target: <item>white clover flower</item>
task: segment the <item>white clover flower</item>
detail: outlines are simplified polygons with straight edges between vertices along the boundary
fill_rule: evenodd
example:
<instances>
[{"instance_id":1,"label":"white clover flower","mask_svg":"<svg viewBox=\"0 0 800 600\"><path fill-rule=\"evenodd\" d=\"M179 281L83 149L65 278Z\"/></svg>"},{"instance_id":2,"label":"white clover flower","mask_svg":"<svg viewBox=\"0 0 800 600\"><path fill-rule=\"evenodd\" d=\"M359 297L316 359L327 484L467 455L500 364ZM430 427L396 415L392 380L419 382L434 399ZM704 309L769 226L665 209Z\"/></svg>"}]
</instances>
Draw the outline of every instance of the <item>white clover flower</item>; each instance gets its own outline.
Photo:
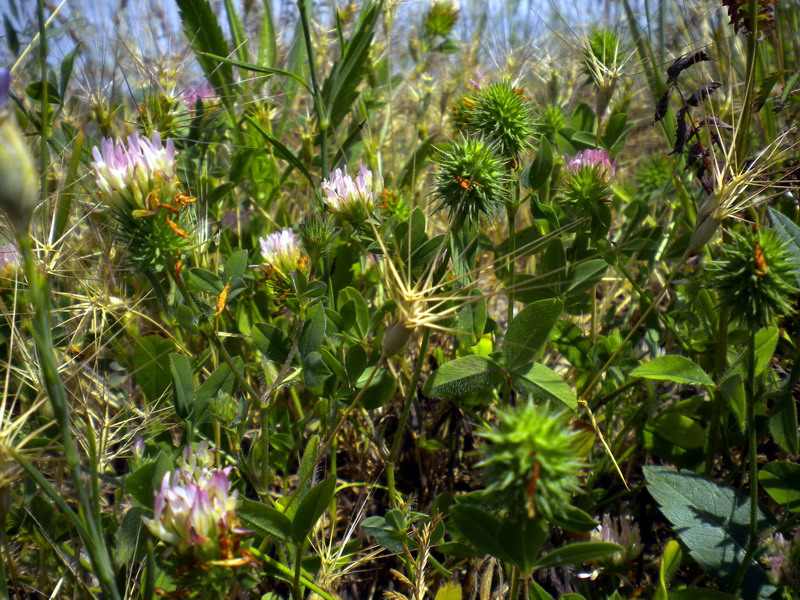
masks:
<instances>
[{"instance_id":1,"label":"white clover flower","mask_svg":"<svg viewBox=\"0 0 800 600\"><path fill-rule=\"evenodd\" d=\"M323 199L331 213L353 223L359 223L369 218L377 205L377 197L383 187L382 178L375 176L362 162L359 166L359 174L354 178L346 173L346 169L336 169L321 185L323 192Z\"/></svg>"},{"instance_id":2,"label":"white clover flower","mask_svg":"<svg viewBox=\"0 0 800 600\"><path fill-rule=\"evenodd\" d=\"M240 528L236 512L238 492L232 491L228 475L233 468L229 467L221 470L199 469L195 474L181 469L163 476L160 490L155 497L153 519L142 519L150 532L160 540L176 548L179 553L191 554L198 560L205 561L232 558L226 555L229 551L229 543L219 543L233 536L247 531Z\"/></svg>"},{"instance_id":3,"label":"white clover flower","mask_svg":"<svg viewBox=\"0 0 800 600\"><path fill-rule=\"evenodd\" d=\"M125 140L102 139L100 148L94 147L92 151L95 160L91 163L98 186L111 204L122 207L130 206L132 210L153 210L161 203L171 203L177 191L176 156L173 139L167 139L163 145L159 132L153 131L151 139L141 138L138 133L134 133Z\"/></svg>"},{"instance_id":4,"label":"white clover flower","mask_svg":"<svg viewBox=\"0 0 800 600\"><path fill-rule=\"evenodd\" d=\"M281 231L270 234L265 238L259 238L262 256L266 262L283 275L287 275L293 271L306 271L308 260L299 245L298 237L291 228L285 228Z\"/></svg>"}]
</instances>

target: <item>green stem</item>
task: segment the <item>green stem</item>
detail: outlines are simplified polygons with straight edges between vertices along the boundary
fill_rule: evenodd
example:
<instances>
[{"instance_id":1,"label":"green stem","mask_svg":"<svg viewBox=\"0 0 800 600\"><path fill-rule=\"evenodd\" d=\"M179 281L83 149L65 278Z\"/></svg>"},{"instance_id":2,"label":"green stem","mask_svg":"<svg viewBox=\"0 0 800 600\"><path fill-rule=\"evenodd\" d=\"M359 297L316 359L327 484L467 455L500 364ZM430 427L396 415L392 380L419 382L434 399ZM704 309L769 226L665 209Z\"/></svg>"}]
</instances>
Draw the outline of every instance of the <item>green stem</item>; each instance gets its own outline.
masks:
<instances>
[{"instance_id":1,"label":"green stem","mask_svg":"<svg viewBox=\"0 0 800 600\"><path fill-rule=\"evenodd\" d=\"M391 502L393 506L398 507L400 504L400 499L396 489L395 480L395 463L398 457L405 429L420 375L427 351L430 334L430 328L424 328L423 336L420 345L419 352L404 401L403 409L396 433L391 447L389 456L386 462L387 482Z\"/></svg>"},{"instance_id":2,"label":"green stem","mask_svg":"<svg viewBox=\"0 0 800 600\"><path fill-rule=\"evenodd\" d=\"M119 600L120 596L114 578L114 572L101 531L100 516L93 511L86 484L82 476L77 446L71 432L71 420L67 394L59 374L53 350L47 282L37 269L32 251L31 238L25 233L17 232L17 243L22 256L29 287L30 299L34 312L32 324L34 332L34 343L42 372L42 376L50 405L62 440L65 461L78 497L79 506L82 512L79 520L84 524L84 541L95 573L103 587L113 600Z\"/></svg>"},{"instance_id":3,"label":"green stem","mask_svg":"<svg viewBox=\"0 0 800 600\"><path fill-rule=\"evenodd\" d=\"M40 38L39 43L39 51L41 74L41 93L40 100L41 112L39 157L40 161L41 193L46 198L48 188L47 184L49 163L49 150L48 146L49 134L49 108L48 88L46 84L48 80L47 53L47 40L46 25L44 17L44 0L39 0L37 12Z\"/></svg>"},{"instance_id":4,"label":"green stem","mask_svg":"<svg viewBox=\"0 0 800 600\"><path fill-rule=\"evenodd\" d=\"M723 410L723 397L716 389L711 395L712 409L709 434L705 460L705 471L708 476L712 475L714 461L717 454ZM719 312L714 361L714 373L717 379L724 373L727 363L728 329L729 309L723 308Z\"/></svg>"},{"instance_id":5,"label":"green stem","mask_svg":"<svg viewBox=\"0 0 800 600\"><path fill-rule=\"evenodd\" d=\"M309 66L311 82L314 95L314 101L320 137L321 168L323 177L328 177L327 135L330 124L326 115L320 88L317 79L313 47L307 10L307 0L298 0L298 7L303 30Z\"/></svg>"},{"instance_id":6,"label":"green stem","mask_svg":"<svg viewBox=\"0 0 800 600\"><path fill-rule=\"evenodd\" d=\"M301 585L302 561L303 543L299 543L296 547L295 555L293 579L292 592L294 600L302 600L303 597Z\"/></svg>"},{"instance_id":7,"label":"green stem","mask_svg":"<svg viewBox=\"0 0 800 600\"><path fill-rule=\"evenodd\" d=\"M520 587L521 573L518 567L514 566L512 569L512 577L509 595L509 600L518 600L520 593Z\"/></svg>"},{"instance_id":8,"label":"green stem","mask_svg":"<svg viewBox=\"0 0 800 600\"><path fill-rule=\"evenodd\" d=\"M516 243L516 229L515 224L518 205L518 201L520 193L519 182L517 182L516 198L514 202L507 202L506 205L509 233L509 255L507 261L509 273L508 308L508 323L511 323L514 315L515 287Z\"/></svg>"},{"instance_id":9,"label":"green stem","mask_svg":"<svg viewBox=\"0 0 800 600\"><path fill-rule=\"evenodd\" d=\"M755 90L756 86L755 77L755 71L757 54L758 18L760 9L758 0L748 0L749 31L747 43L746 86L743 100L741 116L738 125L734 142L734 146L736 154L736 164L737 170L742 171L749 150L749 144L750 124Z\"/></svg>"},{"instance_id":10,"label":"green stem","mask_svg":"<svg viewBox=\"0 0 800 600\"><path fill-rule=\"evenodd\" d=\"M755 418L756 401L755 384L755 329L751 328L750 332L746 357L747 376L746 387L746 418L748 441L749 482L750 488L749 534L747 550L731 586L731 591L735 592L741 585L758 543L758 476L757 453L757 436Z\"/></svg>"}]
</instances>

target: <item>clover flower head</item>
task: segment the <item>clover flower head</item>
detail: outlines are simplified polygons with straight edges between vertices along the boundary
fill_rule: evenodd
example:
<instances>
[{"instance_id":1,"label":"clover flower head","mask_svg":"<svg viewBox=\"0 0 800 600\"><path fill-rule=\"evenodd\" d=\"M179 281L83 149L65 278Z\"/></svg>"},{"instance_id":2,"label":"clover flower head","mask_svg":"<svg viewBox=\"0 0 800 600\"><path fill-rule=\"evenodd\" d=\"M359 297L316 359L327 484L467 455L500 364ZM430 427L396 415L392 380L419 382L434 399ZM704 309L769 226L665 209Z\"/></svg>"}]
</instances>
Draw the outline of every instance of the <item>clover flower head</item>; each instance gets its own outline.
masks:
<instances>
[{"instance_id":1,"label":"clover flower head","mask_svg":"<svg viewBox=\"0 0 800 600\"><path fill-rule=\"evenodd\" d=\"M359 171L355 178L347 174L346 169L338 169L329 175L329 179L322 181L323 199L330 212L352 223L359 223L369 218L377 204L377 197L383 186L382 178L375 176L362 162L359 166Z\"/></svg>"},{"instance_id":2,"label":"clover flower head","mask_svg":"<svg viewBox=\"0 0 800 600\"><path fill-rule=\"evenodd\" d=\"M262 256L265 262L285 276L294 271L306 271L308 260L300 247L298 237L291 228L284 228L283 230L270 234L265 238L259 238Z\"/></svg>"},{"instance_id":3,"label":"clover flower head","mask_svg":"<svg viewBox=\"0 0 800 600\"><path fill-rule=\"evenodd\" d=\"M564 156L564 168L569 172L574 173L586 168L591 169L596 169L598 172L603 173L608 177L613 177L616 172L616 160L612 162L607 152L601 149L588 149L577 153L574 157Z\"/></svg>"},{"instance_id":4,"label":"clover flower head","mask_svg":"<svg viewBox=\"0 0 800 600\"><path fill-rule=\"evenodd\" d=\"M776 585L787 585L794 589L800 586L800 527L798 527L792 539L786 539L782 533L777 533L764 540L765 552L761 559L762 563L768 568L767 575L770 582Z\"/></svg>"},{"instance_id":5,"label":"clover flower head","mask_svg":"<svg viewBox=\"0 0 800 600\"><path fill-rule=\"evenodd\" d=\"M0 277L12 277L14 273L18 271L22 264L22 256L17 246L13 243L6 244L0 244Z\"/></svg>"},{"instance_id":6,"label":"clover flower head","mask_svg":"<svg viewBox=\"0 0 800 600\"><path fill-rule=\"evenodd\" d=\"M592 540L613 543L623 547L623 551L614 553L609 559L614 566L621 566L638 558L643 549L640 532L638 524L624 517L617 519L607 514L602 517L601 523L591 534Z\"/></svg>"},{"instance_id":7,"label":"clover flower head","mask_svg":"<svg viewBox=\"0 0 800 600\"><path fill-rule=\"evenodd\" d=\"M232 491L229 476L231 468L219 470L200 469L194 473L181 469L165 474L154 502L154 517L142 519L151 533L165 543L171 546L181 555L189 556L201 562L230 559L231 541L248 532L240 527L236 512L238 492Z\"/></svg>"},{"instance_id":8,"label":"clover flower head","mask_svg":"<svg viewBox=\"0 0 800 600\"><path fill-rule=\"evenodd\" d=\"M198 101L204 102L210 99L216 98L216 89L208 81L204 81L198 85L192 86L186 89L182 95L183 102L188 108L193 109Z\"/></svg>"},{"instance_id":9,"label":"clover flower head","mask_svg":"<svg viewBox=\"0 0 800 600\"><path fill-rule=\"evenodd\" d=\"M136 132L124 140L102 139L100 148L94 146L92 153L95 160L91 163L98 186L110 199L117 195L139 208L150 208L148 197L155 192L160 192L157 199L162 202L171 201L175 191L176 177L176 156L173 139L168 139L164 145L159 132L153 131L151 139L143 138ZM162 193L172 191L172 196Z\"/></svg>"}]
</instances>

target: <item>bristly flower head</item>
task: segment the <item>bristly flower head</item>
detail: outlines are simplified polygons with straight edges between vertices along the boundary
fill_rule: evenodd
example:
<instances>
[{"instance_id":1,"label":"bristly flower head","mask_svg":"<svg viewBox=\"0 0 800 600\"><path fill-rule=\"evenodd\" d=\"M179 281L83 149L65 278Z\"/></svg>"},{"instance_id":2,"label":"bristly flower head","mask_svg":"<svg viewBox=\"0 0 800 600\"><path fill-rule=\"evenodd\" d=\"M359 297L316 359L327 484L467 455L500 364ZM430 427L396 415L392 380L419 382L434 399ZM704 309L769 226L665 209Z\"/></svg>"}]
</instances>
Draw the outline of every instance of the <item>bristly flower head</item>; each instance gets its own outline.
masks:
<instances>
[{"instance_id":1,"label":"bristly flower head","mask_svg":"<svg viewBox=\"0 0 800 600\"><path fill-rule=\"evenodd\" d=\"M330 212L351 223L358 224L371 217L377 204L377 198L383 188L383 182L381 177L375 176L363 163L359 165L359 174L354 178L346 173L346 168L337 170L329 175L329 179L323 180L321 185L323 192L323 199Z\"/></svg>"},{"instance_id":2,"label":"bristly flower head","mask_svg":"<svg viewBox=\"0 0 800 600\"><path fill-rule=\"evenodd\" d=\"M496 154L492 146L482 139L462 137L453 141L450 148L442 153L438 161L439 165L434 194L440 201L439 208L447 208L456 225L464 223L476 223L482 215L492 220L498 215L507 198L510 179L503 159Z\"/></svg>"},{"instance_id":3,"label":"bristly flower head","mask_svg":"<svg viewBox=\"0 0 800 600\"><path fill-rule=\"evenodd\" d=\"M496 146L496 152L510 161L516 161L520 153L532 146L532 137L535 131L535 122L532 110L532 101L526 97L523 90L513 88L509 83L499 82L483 87L476 96L474 105L467 110L467 130L473 135L484 138Z\"/></svg>"},{"instance_id":4,"label":"bristly flower head","mask_svg":"<svg viewBox=\"0 0 800 600\"><path fill-rule=\"evenodd\" d=\"M460 2L457 0L434 0L428 12L425 16L423 24L425 36L430 38L435 36L448 37L452 31L458 19L460 7Z\"/></svg>"},{"instance_id":5,"label":"bristly flower head","mask_svg":"<svg viewBox=\"0 0 800 600\"><path fill-rule=\"evenodd\" d=\"M308 265L308 259L300 247L298 237L290 228L285 228L281 231L273 233L259 239L263 259L279 277L288 277L291 272L296 271L306 272Z\"/></svg>"},{"instance_id":6,"label":"bristly flower head","mask_svg":"<svg viewBox=\"0 0 800 600\"><path fill-rule=\"evenodd\" d=\"M723 246L720 258L709 263L707 267L712 286L718 290L721 306L728 308L732 317L751 329L761 328L770 324L781 314L786 315L793 312L793 303L800 290L796 276L798 261L788 246L774 231L767 229L756 229L743 235L731 230L731 242Z\"/></svg>"},{"instance_id":7,"label":"bristly flower head","mask_svg":"<svg viewBox=\"0 0 800 600\"><path fill-rule=\"evenodd\" d=\"M565 156L563 190L572 210L577 217L591 216L591 228L594 234L598 236L603 234L610 224L611 214L609 203L613 195L610 184L610 178L616 173L616 166L610 160L606 150L584 150L572 158Z\"/></svg>"},{"instance_id":8,"label":"bristly flower head","mask_svg":"<svg viewBox=\"0 0 800 600\"><path fill-rule=\"evenodd\" d=\"M151 139L141 138L136 132L125 140L102 139L101 148L93 147L94 160L92 166L101 195L116 217L119 225L118 232L131 260L139 269L159 271L174 266L180 254L190 246L187 220L184 208L196 199L180 193L177 175L176 158L173 140L169 139L163 145L159 132L153 131Z\"/></svg>"},{"instance_id":9,"label":"bristly flower head","mask_svg":"<svg viewBox=\"0 0 800 600\"><path fill-rule=\"evenodd\" d=\"M574 157L564 156L564 168L569 172L573 173L583 169L594 169L608 177L613 177L616 172L616 160L612 163L608 154L605 150L599 149L589 149L578 152Z\"/></svg>"},{"instance_id":10,"label":"bristly flower head","mask_svg":"<svg viewBox=\"0 0 800 600\"><path fill-rule=\"evenodd\" d=\"M555 411L547 406L537 406L530 401L521 405L498 412L499 422L496 428L488 428L478 434L489 442L481 451L483 458L479 465L483 468L483 478L489 492L493 493L506 509L517 514L540 515L548 517L558 514L570 503L572 495L580 490L580 476L584 465L578 453L578 434L569 428L565 413Z\"/></svg>"},{"instance_id":11,"label":"bristly flower head","mask_svg":"<svg viewBox=\"0 0 800 600\"><path fill-rule=\"evenodd\" d=\"M19 270L22 264L22 257L18 247L13 243L6 244L0 244L0 278L12 278L15 273Z\"/></svg>"},{"instance_id":12,"label":"bristly flower head","mask_svg":"<svg viewBox=\"0 0 800 600\"><path fill-rule=\"evenodd\" d=\"M0 69L0 209L6 213L18 234L24 234L27 230L31 217L39 199L39 187L37 171L31 151L17 122L16 116L12 108L8 106L7 100L10 84L10 72L6 69Z\"/></svg>"},{"instance_id":13,"label":"bristly flower head","mask_svg":"<svg viewBox=\"0 0 800 600\"><path fill-rule=\"evenodd\" d=\"M191 471L181 469L165 474L154 502L154 518L142 520L153 535L173 548L179 557L204 565L232 566L248 563L249 559L236 556L241 535L248 532L240 527L236 513L238 492L232 491L229 477L232 467L219 470L201 468Z\"/></svg>"},{"instance_id":14,"label":"bristly flower head","mask_svg":"<svg viewBox=\"0 0 800 600\"><path fill-rule=\"evenodd\" d=\"M565 117L562 107L555 103L552 103L542 107L539 116L539 120L536 126L536 132L543 136L548 138L553 143L555 143L555 135L565 126Z\"/></svg>"}]
</instances>

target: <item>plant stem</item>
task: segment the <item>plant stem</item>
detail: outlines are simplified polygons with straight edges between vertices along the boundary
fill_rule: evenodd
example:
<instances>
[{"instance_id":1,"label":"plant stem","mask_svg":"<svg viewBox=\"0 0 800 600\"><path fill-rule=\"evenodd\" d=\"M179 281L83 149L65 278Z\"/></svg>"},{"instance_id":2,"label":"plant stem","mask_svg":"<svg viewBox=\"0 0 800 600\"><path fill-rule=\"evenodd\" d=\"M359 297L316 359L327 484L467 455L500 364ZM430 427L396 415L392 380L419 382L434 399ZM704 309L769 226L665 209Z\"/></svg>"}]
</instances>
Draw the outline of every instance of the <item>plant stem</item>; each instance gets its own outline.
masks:
<instances>
[{"instance_id":1,"label":"plant stem","mask_svg":"<svg viewBox=\"0 0 800 600\"><path fill-rule=\"evenodd\" d=\"M742 582L757 546L758 538L758 476L757 453L757 436L755 420L756 391L755 378L755 329L751 328L746 355L747 378L746 383L746 419L748 439L748 452L749 474L750 496L749 533L747 550L742 560L730 589L733 593L738 589Z\"/></svg>"},{"instance_id":2,"label":"plant stem","mask_svg":"<svg viewBox=\"0 0 800 600\"><path fill-rule=\"evenodd\" d=\"M508 308L508 323L510 324L513 319L514 313L515 291L516 239L516 229L515 224L518 205L518 200L520 192L519 185L517 181L516 197L514 201L510 201L506 203L509 233L509 255L507 261L509 273Z\"/></svg>"},{"instance_id":3,"label":"plant stem","mask_svg":"<svg viewBox=\"0 0 800 600\"><path fill-rule=\"evenodd\" d=\"M707 476L711 475L719 441L723 408L722 403L722 396L717 390L711 393L712 407L705 461L705 472ZM727 364L728 326L729 313L728 309L722 308L719 313L716 340L714 372L716 379L723 374Z\"/></svg>"},{"instance_id":4,"label":"plant stem","mask_svg":"<svg viewBox=\"0 0 800 600\"><path fill-rule=\"evenodd\" d=\"M392 505L396 507L400 505L400 499L396 489L395 480L395 463L398 457L404 433L417 385L425 358L427 351L430 334L430 329L425 327L420 345L419 352L404 401L403 409L396 433L391 447L389 456L386 462L387 484Z\"/></svg>"},{"instance_id":5,"label":"plant stem","mask_svg":"<svg viewBox=\"0 0 800 600\"><path fill-rule=\"evenodd\" d=\"M292 593L294 600L302 600L303 597L300 580L302 571L302 562L303 542L297 544L295 554L294 569L293 578Z\"/></svg>"},{"instance_id":6,"label":"plant stem","mask_svg":"<svg viewBox=\"0 0 800 600\"><path fill-rule=\"evenodd\" d=\"M741 116L738 122L734 145L736 156L736 169L743 170L749 149L749 137L753 103L756 86L755 79L755 70L758 46L757 45L759 8L759 0L748 0L749 31L747 41L746 86L742 106Z\"/></svg>"},{"instance_id":7,"label":"plant stem","mask_svg":"<svg viewBox=\"0 0 800 600\"><path fill-rule=\"evenodd\" d=\"M313 47L307 10L307 0L298 0L297 4L299 10L304 36L314 98L315 110L317 114L317 120L320 136L321 171L323 177L328 177L327 135L329 126L329 122L325 113L325 109L317 79Z\"/></svg>"},{"instance_id":8,"label":"plant stem","mask_svg":"<svg viewBox=\"0 0 800 600\"><path fill-rule=\"evenodd\" d=\"M512 577L509 595L509 600L517 600L520 595L520 583L521 575L519 567L513 566L512 569Z\"/></svg>"}]
</instances>

